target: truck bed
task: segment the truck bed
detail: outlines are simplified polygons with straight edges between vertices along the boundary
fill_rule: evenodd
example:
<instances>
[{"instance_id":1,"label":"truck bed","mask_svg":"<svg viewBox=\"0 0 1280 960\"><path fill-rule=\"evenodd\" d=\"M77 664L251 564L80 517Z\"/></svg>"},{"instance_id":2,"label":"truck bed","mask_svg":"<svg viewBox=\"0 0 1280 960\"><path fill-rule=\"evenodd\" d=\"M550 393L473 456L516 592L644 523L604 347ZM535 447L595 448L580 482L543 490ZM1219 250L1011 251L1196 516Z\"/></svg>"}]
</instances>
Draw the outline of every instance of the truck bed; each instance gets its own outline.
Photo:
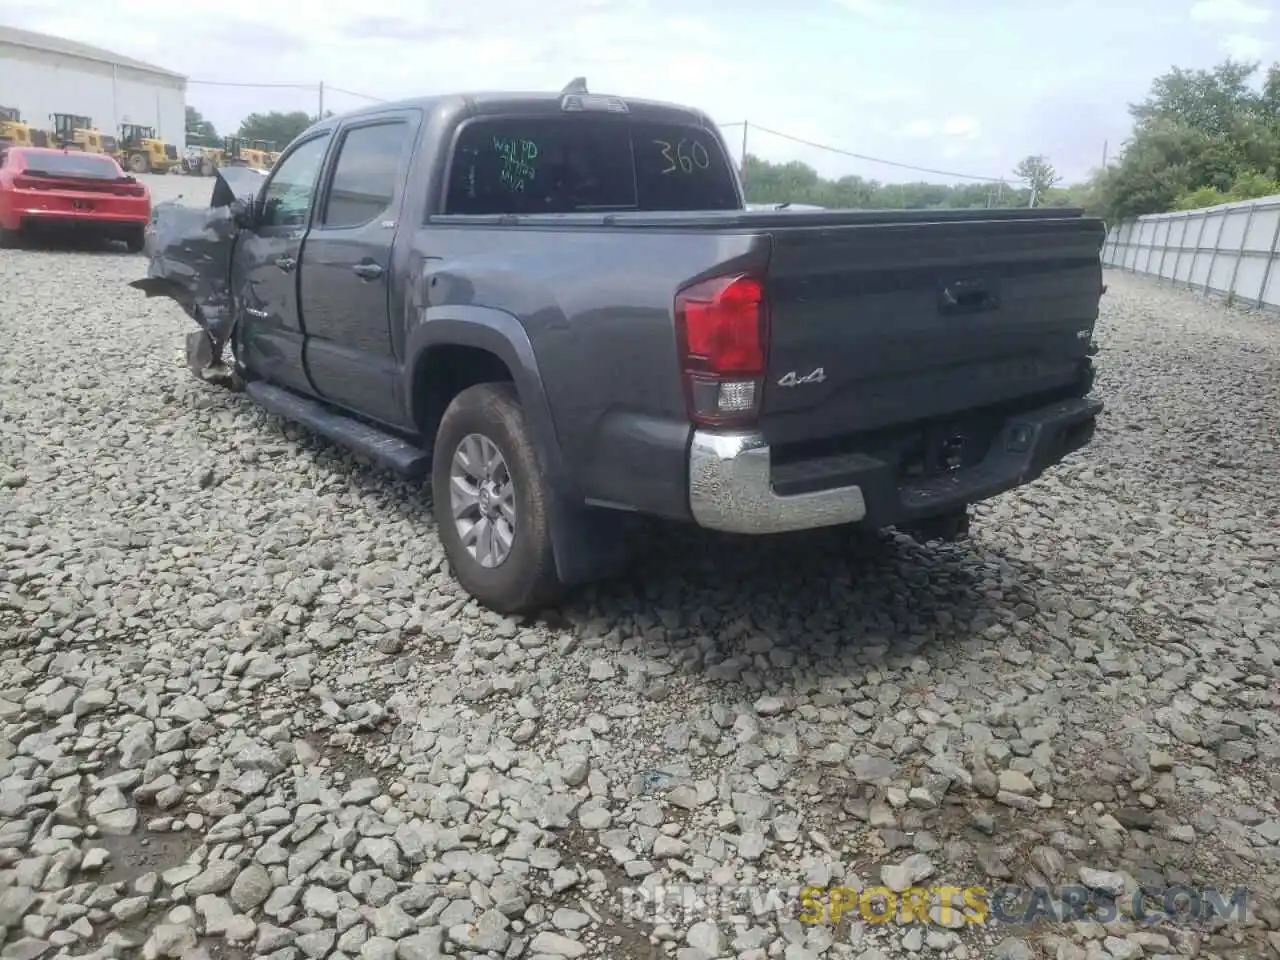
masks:
<instances>
[{"instance_id":1,"label":"truck bed","mask_svg":"<svg viewBox=\"0 0 1280 960\"><path fill-rule=\"evenodd\" d=\"M597 263L613 276L620 263L630 263L647 292L669 299L679 284L738 269L763 276L768 296L768 363L757 427L780 459L792 445L826 441L832 449L845 449L850 436L1000 405L1011 400L1070 393L1091 383L1089 355L1102 284L1100 254L1105 225L1073 208L979 210L749 211L658 213L616 212L510 216L436 216L429 221L450 233L484 235L488 250L518 251L523 271L547 270L546 284L574 302L577 283L587 284ZM575 376L602 354L584 349ZM631 300L637 330L644 323ZM794 384L820 368L821 376Z\"/></svg>"}]
</instances>

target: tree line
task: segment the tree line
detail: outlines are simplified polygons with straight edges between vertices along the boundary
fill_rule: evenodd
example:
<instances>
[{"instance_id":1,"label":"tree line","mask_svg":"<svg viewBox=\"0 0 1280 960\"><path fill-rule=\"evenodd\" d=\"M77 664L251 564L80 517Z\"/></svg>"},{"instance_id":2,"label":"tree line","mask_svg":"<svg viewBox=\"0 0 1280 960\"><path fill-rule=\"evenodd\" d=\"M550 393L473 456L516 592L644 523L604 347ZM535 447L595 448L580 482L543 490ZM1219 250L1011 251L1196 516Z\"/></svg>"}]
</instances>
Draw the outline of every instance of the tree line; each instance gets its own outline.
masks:
<instances>
[{"instance_id":1,"label":"tree line","mask_svg":"<svg viewBox=\"0 0 1280 960\"><path fill-rule=\"evenodd\" d=\"M1129 107L1135 126L1117 162L1090 178L1096 208L1113 221L1176 209L1190 209L1280 193L1280 64L1273 64L1256 85L1260 64L1228 60L1209 70L1174 70L1154 80L1147 100Z\"/></svg>"},{"instance_id":2,"label":"tree line","mask_svg":"<svg viewBox=\"0 0 1280 960\"><path fill-rule=\"evenodd\" d=\"M1003 206L1077 206L1113 222L1145 214L1280 194L1280 64L1274 64L1259 78L1261 64L1227 60L1210 70L1173 69L1153 81L1146 99L1129 107L1134 127L1114 161L1077 184L1064 185L1047 156L1028 156L1014 168L1007 183L975 182L949 185L924 181L892 183L851 175L829 180L803 162L775 163L748 153L742 166L749 203L805 203L831 208L886 209L976 208ZM275 142L281 149L318 118L303 111L252 113L239 124L237 136ZM218 132L194 107L187 107L188 130L216 140Z\"/></svg>"},{"instance_id":3,"label":"tree line","mask_svg":"<svg viewBox=\"0 0 1280 960\"><path fill-rule=\"evenodd\" d=\"M774 163L749 153L743 171L748 201L754 203L778 203L787 201L833 208L880 209L983 208L1003 206L1030 206L1034 194L1036 206L1074 206L1083 202L1082 187L1060 186L1060 179L1046 158L1037 155L1023 159L1007 183L975 182L951 185L926 182L887 182L851 175L832 180L821 177L813 168L802 162Z\"/></svg>"},{"instance_id":4,"label":"tree line","mask_svg":"<svg viewBox=\"0 0 1280 960\"><path fill-rule=\"evenodd\" d=\"M241 123L233 135L247 139L274 142L278 149L282 149L317 120L318 116L302 111L283 112L273 111L262 113L251 113ZM186 107L186 122L188 136L208 141L217 141L222 138L214 124L204 118L199 110L191 106ZM325 117L333 116L333 111L325 111Z\"/></svg>"},{"instance_id":5,"label":"tree line","mask_svg":"<svg viewBox=\"0 0 1280 960\"><path fill-rule=\"evenodd\" d=\"M1227 60L1210 70L1174 69L1154 80L1145 100L1129 106L1134 125L1116 160L1078 183L1064 186L1046 157L1028 156L1011 172L1010 184L972 183L949 185L927 183L883 183L852 175L830 181L799 161L779 165L748 154L745 169L748 197L753 203L790 201L832 207L929 209L1040 205L1081 207L1112 222L1145 214L1201 207L1280 194L1280 64L1275 64L1259 79L1260 64Z\"/></svg>"}]
</instances>

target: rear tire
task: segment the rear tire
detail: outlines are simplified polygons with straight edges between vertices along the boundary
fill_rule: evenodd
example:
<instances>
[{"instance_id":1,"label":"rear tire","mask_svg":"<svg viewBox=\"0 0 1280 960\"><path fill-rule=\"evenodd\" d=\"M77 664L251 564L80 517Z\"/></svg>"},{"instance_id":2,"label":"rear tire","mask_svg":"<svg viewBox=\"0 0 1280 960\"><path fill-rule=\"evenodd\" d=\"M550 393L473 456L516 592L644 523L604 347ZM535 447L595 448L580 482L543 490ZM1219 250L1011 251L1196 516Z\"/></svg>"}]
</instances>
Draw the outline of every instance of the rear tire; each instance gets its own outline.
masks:
<instances>
[{"instance_id":1,"label":"rear tire","mask_svg":"<svg viewBox=\"0 0 1280 960\"><path fill-rule=\"evenodd\" d=\"M149 159L145 154L139 153L135 153L130 156L128 161L130 170L136 174L144 174L149 172L150 166Z\"/></svg>"},{"instance_id":2,"label":"rear tire","mask_svg":"<svg viewBox=\"0 0 1280 960\"><path fill-rule=\"evenodd\" d=\"M556 571L550 531L550 493L541 470L514 387L509 383L486 383L465 389L450 403L440 423L435 442L432 474L433 506L440 539L456 579L465 590L483 605L502 614L533 612L551 605L565 593Z\"/></svg>"},{"instance_id":3,"label":"rear tire","mask_svg":"<svg viewBox=\"0 0 1280 960\"><path fill-rule=\"evenodd\" d=\"M200 170L200 176L210 177L214 175L215 169L211 161L206 160L201 163Z\"/></svg>"},{"instance_id":4,"label":"rear tire","mask_svg":"<svg viewBox=\"0 0 1280 960\"><path fill-rule=\"evenodd\" d=\"M130 253L141 253L145 248L145 227L136 227L125 238L126 247Z\"/></svg>"}]
</instances>

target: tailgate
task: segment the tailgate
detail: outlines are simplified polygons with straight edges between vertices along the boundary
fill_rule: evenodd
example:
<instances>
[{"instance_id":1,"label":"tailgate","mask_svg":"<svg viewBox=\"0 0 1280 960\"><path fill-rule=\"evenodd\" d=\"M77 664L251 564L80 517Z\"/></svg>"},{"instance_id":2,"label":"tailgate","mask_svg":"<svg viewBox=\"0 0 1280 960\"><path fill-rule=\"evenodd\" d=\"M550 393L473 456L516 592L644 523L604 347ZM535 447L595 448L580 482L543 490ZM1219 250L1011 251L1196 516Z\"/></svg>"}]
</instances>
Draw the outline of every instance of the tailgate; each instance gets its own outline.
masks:
<instances>
[{"instance_id":1,"label":"tailgate","mask_svg":"<svg viewBox=\"0 0 1280 960\"><path fill-rule=\"evenodd\" d=\"M1051 219L1038 210L1033 219L985 219L773 228L768 279L770 306L769 372L765 380L760 428L770 445L825 439L951 414L1063 389L1079 379L1098 311L1102 285L1100 251L1106 231L1101 221L1072 215Z\"/></svg>"}]
</instances>

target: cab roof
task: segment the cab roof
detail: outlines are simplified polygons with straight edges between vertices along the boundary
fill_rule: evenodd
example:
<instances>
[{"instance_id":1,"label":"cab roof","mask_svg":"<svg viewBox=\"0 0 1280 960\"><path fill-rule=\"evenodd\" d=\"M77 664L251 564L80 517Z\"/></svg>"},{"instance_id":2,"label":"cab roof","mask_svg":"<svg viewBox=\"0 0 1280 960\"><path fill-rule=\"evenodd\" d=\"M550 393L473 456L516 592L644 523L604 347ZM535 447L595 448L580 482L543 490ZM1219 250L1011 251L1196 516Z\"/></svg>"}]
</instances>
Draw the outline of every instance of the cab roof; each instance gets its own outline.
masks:
<instances>
[{"instance_id":1,"label":"cab roof","mask_svg":"<svg viewBox=\"0 0 1280 960\"><path fill-rule=\"evenodd\" d=\"M352 120L398 110L415 109L427 114L450 113L465 115L480 115L510 112L523 113L539 113L559 110L565 97L575 93L558 92L480 91L410 98L363 107L319 121L308 129L312 131L330 129ZM630 114L648 118L661 116L669 120L675 119L704 126L715 126L709 116L700 110L672 103L604 94L589 94L581 91L581 96L606 98L624 103Z\"/></svg>"}]
</instances>

